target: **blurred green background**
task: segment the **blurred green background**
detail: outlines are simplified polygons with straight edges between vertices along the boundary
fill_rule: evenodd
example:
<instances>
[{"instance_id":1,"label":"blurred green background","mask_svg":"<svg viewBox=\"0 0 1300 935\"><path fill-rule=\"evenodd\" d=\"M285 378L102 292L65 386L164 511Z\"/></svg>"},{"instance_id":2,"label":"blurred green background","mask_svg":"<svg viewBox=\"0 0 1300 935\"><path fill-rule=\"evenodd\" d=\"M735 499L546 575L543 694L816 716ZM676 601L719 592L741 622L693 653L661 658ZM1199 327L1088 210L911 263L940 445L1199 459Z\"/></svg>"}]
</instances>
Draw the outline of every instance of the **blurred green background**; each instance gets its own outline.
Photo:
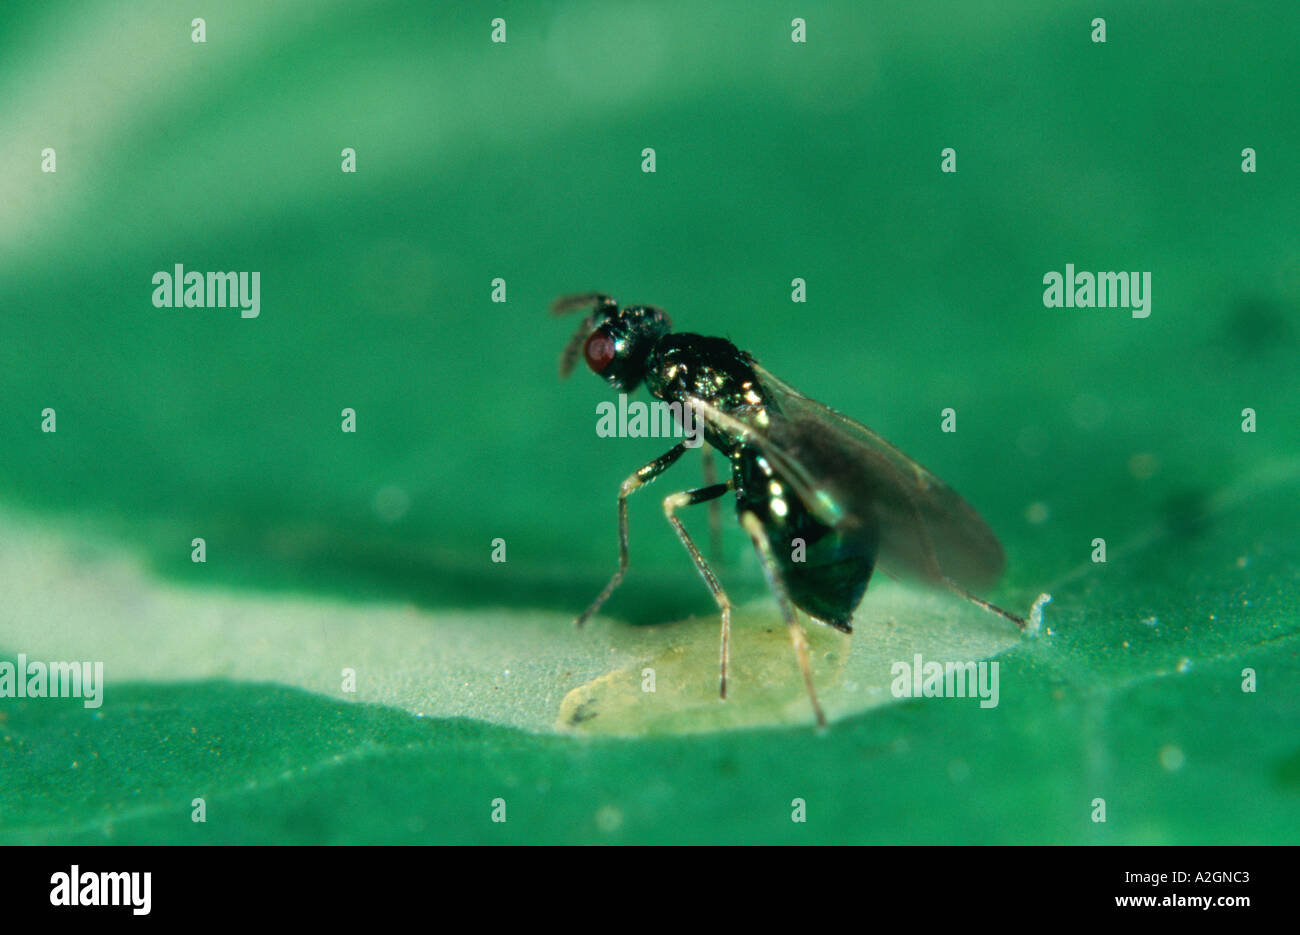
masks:
<instances>
[{"instance_id":1,"label":"blurred green background","mask_svg":"<svg viewBox=\"0 0 1300 935\"><path fill-rule=\"evenodd\" d=\"M1003 704L992 713L937 701L896 704L837 723L825 736L801 727L631 739L571 738L351 704L268 684L142 682L117 690L128 715L106 723L73 703L0 701L0 841L582 841L1143 842L1294 841L1300 817L1297 680L1300 225L1296 75L1300 11L1285 4L1152 3L1112 13L1084 3L718 4L511 3L480 5L212 2L182 13L171 2L6 4L0 42L0 507L110 537L165 582L254 593L312 594L364 606L575 613L602 587L615 562L614 499L619 482L664 445L594 435L595 403L612 395L585 371L561 384L555 362L575 323L545 314L557 294L594 289L666 308L678 329L728 337L798 388L873 427L956 486L997 529L1009 556L997 602L1019 609L1048 589L1050 636L1003 655ZM712 602L660 516L660 495L699 483L691 458L632 506L633 572L604 613L637 625L712 613ZM260 270L262 311L153 308L151 276L179 262L189 270ZM1152 271L1152 312L1044 308L1042 277L1065 268ZM224 817L196 831L187 806L194 775L207 780ZM736 559L727 584L741 600L764 593L758 571ZM506 826L488 823L486 802L507 787L518 801ZM198 725L221 749L163 742ZM813 802L806 826L788 820L792 796ZM201 533L215 558L193 565L188 542ZM488 561L494 537L510 543L507 570ZM1245 666L1261 672L1259 693L1239 691ZM1111 803L1105 825L1088 820L1095 795ZM1088 562L1095 536L1108 540L1108 564ZM807 18L807 44L790 42L792 16ZM358 433L338 431L343 407L357 410ZM508 42L490 42L492 16L505 17ZM955 435L938 431L945 406L959 413ZM938 171L944 147L957 150L957 174ZM191 42L191 16L206 18L207 42ZM44 407L58 411L58 433L39 431ZM807 279L807 303L790 302L792 278ZM342 148L356 148L358 172L340 172ZM57 173L39 171L43 148L57 149ZM1241 172L1242 148L1257 150L1259 172ZM1107 17L1107 43L1089 40L1096 15ZM1258 432L1241 432L1244 407L1257 410ZM656 149L657 172L641 172L642 148ZM491 302L493 278L506 279L508 302ZM93 755L117 766L68 772ZM0 652L13 646L0 605ZM293 772L328 756L339 766Z\"/></svg>"}]
</instances>

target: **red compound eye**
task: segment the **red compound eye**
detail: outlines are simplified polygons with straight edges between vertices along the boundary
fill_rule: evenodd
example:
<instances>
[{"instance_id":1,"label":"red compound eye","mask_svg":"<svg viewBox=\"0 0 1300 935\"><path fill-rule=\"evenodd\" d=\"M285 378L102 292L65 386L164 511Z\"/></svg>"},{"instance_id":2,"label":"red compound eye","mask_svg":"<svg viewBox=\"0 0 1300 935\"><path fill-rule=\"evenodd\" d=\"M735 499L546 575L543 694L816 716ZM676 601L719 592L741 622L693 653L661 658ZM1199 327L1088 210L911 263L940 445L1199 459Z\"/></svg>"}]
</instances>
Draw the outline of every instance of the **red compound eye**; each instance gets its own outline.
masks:
<instances>
[{"instance_id":1,"label":"red compound eye","mask_svg":"<svg viewBox=\"0 0 1300 935\"><path fill-rule=\"evenodd\" d=\"M596 331L588 339L584 348L584 355L590 369L597 374L602 373L614 359L616 355L616 348L614 340L601 331Z\"/></svg>"}]
</instances>

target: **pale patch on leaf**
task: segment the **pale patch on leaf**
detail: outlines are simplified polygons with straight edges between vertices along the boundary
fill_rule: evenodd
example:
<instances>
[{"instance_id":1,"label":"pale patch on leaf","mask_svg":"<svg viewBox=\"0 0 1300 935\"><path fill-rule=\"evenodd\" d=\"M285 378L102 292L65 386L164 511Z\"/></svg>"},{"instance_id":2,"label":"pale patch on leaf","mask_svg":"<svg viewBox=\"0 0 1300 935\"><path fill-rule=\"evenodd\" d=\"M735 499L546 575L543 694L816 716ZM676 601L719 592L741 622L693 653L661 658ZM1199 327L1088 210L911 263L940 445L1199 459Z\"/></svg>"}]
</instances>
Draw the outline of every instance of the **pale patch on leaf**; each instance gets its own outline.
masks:
<instances>
[{"instance_id":1,"label":"pale patch on leaf","mask_svg":"<svg viewBox=\"0 0 1300 935\"><path fill-rule=\"evenodd\" d=\"M104 662L104 706L112 708L114 685L130 681L173 682L215 678L283 684L342 699L384 705L431 718L465 717L536 731L624 734L694 732L777 724L812 725L812 711L785 625L769 600L737 608L734 613L728 701L719 700L719 619L715 616L639 628L600 617L578 632L567 615L540 611L423 609L408 605L350 604L304 595L268 596L216 588L197 589L161 580L110 542L9 515L0 518L0 578L7 590L0 612L0 649L36 660L87 660ZM920 653L928 661L977 661L1016 645L1020 635L1007 622L948 596L917 592L883 580L873 585L849 636L807 620L814 682L831 721L891 701L892 665ZM643 691L643 670L655 669L655 692ZM344 669L355 670L355 691L344 692Z\"/></svg>"}]
</instances>

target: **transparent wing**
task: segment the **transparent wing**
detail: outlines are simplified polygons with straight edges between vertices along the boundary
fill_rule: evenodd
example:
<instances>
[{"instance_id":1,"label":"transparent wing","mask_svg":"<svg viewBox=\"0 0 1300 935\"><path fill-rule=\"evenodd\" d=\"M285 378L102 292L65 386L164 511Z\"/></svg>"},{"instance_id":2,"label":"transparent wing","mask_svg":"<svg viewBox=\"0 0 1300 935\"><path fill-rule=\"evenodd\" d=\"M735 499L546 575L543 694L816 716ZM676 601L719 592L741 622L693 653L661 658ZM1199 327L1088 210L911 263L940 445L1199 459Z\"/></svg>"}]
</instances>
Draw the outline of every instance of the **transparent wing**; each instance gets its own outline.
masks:
<instances>
[{"instance_id":1,"label":"transparent wing","mask_svg":"<svg viewBox=\"0 0 1300 935\"><path fill-rule=\"evenodd\" d=\"M961 496L938 477L861 424L809 398L751 361L770 402L780 411L764 420L764 409L757 406L727 413L696 397L689 402L704 421L724 433L742 439L762 453L797 492L806 506L824 523L849 530L874 523L881 533L877 564L892 577L916 579L938 586L946 578L974 591L996 582L1005 563L1003 550L989 526Z\"/></svg>"}]
</instances>

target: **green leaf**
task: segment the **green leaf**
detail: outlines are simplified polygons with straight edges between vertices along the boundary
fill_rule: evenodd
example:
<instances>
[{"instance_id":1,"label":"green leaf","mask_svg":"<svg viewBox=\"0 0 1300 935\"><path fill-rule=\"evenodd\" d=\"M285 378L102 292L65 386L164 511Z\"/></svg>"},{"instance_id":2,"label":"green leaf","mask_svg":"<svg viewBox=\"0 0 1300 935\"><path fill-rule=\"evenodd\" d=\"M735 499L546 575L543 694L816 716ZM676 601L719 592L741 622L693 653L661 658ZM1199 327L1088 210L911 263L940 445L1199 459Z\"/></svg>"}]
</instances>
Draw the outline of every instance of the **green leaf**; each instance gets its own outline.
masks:
<instances>
[{"instance_id":1,"label":"green leaf","mask_svg":"<svg viewBox=\"0 0 1300 935\"><path fill-rule=\"evenodd\" d=\"M1088 5L910 3L891 12L848 1L820 3L803 47L790 43L784 5L541 3L509 16L509 43L493 48L479 13L398 2L359 15L351 3L229 2L197 47L171 2L95 10L59 3L7 4L0 64L0 648L8 658L103 661L105 701L0 698L0 842L1293 842L1300 823L1300 497L1296 493L1300 193L1285 157L1300 150L1300 122L1292 118L1295 11L1178 4L1113 27L1105 47L1088 42ZM661 496L699 484L698 468L683 464L630 502L632 568L601 617L579 634L570 623L614 571L617 485L663 449L661 440L596 438L594 405L611 394L585 373L560 384L554 365L570 329L544 312L557 294L593 288L667 308L678 330L729 337L790 383L874 428L960 490L1003 539L1009 571L990 599L1020 613L1051 592L1036 638L955 599L874 581L848 637L813 627L813 675L833 724L816 732L791 649L742 534L729 523L720 577L737 605L729 701L719 702L716 607L662 519ZM1042 276L1065 267L1152 272L1152 313L1043 307ZM178 262L193 270L260 270L263 311L152 307L151 275ZM924 659L999 663L999 705L968 698L895 698L893 666ZM339 172L342 147L357 148L358 173ZM945 146L958 150L958 174L937 169ZM1259 152L1259 173L1239 171L1245 146ZM58 150L58 173L39 171L43 148ZM643 147L656 147L658 172L639 171ZM489 301L493 278L508 280L508 302ZM807 279L807 303L790 302L792 278ZM357 433L339 431L342 408L357 410ZM208 562L190 562L192 538L207 540ZM43 409L57 410L58 432L40 431ZM956 410L958 432L939 431L943 409ZM494 539L508 542L508 562L489 560ZM705 517L684 518L702 543Z\"/></svg>"},{"instance_id":2,"label":"green leaf","mask_svg":"<svg viewBox=\"0 0 1300 935\"><path fill-rule=\"evenodd\" d=\"M674 643L678 628L604 627L576 637L561 621L482 617L476 628L454 618L284 600L214 599L148 586L128 567L109 572L100 556L60 567L50 544L7 530L4 577L21 581L13 565L26 557L32 602L43 601L52 618L82 622L81 646L157 647L130 675L150 682L107 681L105 705L92 712L74 701L9 701L0 739L6 777L0 832L6 841L385 841L670 840L1263 842L1286 840L1300 813L1293 680L1297 678L1296 547L1291 537L1260 532L1263 520L1297 503L1295 465L1272 479L1215 499L1189 549L1174 530L1154 531L1118 551L1125 560L1079 569L1058 586L1044 632L1003 654L1000 705L983 710L974 699L893 700L840 720L824 735L804 726L671 737L670 730L701 730L689 703L672 698L673 717L658 711L659 695L615 694L617 733L637 722L657 739L551 735L484 723L490 719L555 729L563 690L601 665L591 641L610 641L606 680L617 680L642 662L661 659L660 683L709 672L707 646ZM323 669L326 654L343 661L369 648L359 682L390 705L341 702L295 689L203 678L225 668L235 677L307 681L315 663L319 692L336 673ZM844 701L844 674L865 658L864 671L887 675L890 655L868 641L904 629L934 658L933 632L883 621L842 639L849 651L826 696ZM790 665L782 676L773 645L771 671L747 667L779 701L735 696L726 706L797 720L801 687ZM64 605L41 582L66 581L97 610ZM797 796L812 804L818 820L807 830L788 821L788 802ZM63 634L24 634L56 658ZM489 821L490 802L499 796L509 804L506 826ZM442 716L423 719L395 709L416 700ZM208 802L207 826L189 821L195 796ZM504 659L507 626L528 650ZM1107 824L1088 820L1096 796L1107 801ZM1153 619L1150 588L1163 596L1163 619ZM1257 672L1258 692L1242 691L1245 668ZM143 629L115 626L114 607ZM86 621L109 624L87 644ZM169 621L178 635L172 648L161 630ZM105 669L132 665L126 650ZM746 721L713 716L716 729ZM737 616L762 619L757 607Z\"/></svg>"}]
</instances>

